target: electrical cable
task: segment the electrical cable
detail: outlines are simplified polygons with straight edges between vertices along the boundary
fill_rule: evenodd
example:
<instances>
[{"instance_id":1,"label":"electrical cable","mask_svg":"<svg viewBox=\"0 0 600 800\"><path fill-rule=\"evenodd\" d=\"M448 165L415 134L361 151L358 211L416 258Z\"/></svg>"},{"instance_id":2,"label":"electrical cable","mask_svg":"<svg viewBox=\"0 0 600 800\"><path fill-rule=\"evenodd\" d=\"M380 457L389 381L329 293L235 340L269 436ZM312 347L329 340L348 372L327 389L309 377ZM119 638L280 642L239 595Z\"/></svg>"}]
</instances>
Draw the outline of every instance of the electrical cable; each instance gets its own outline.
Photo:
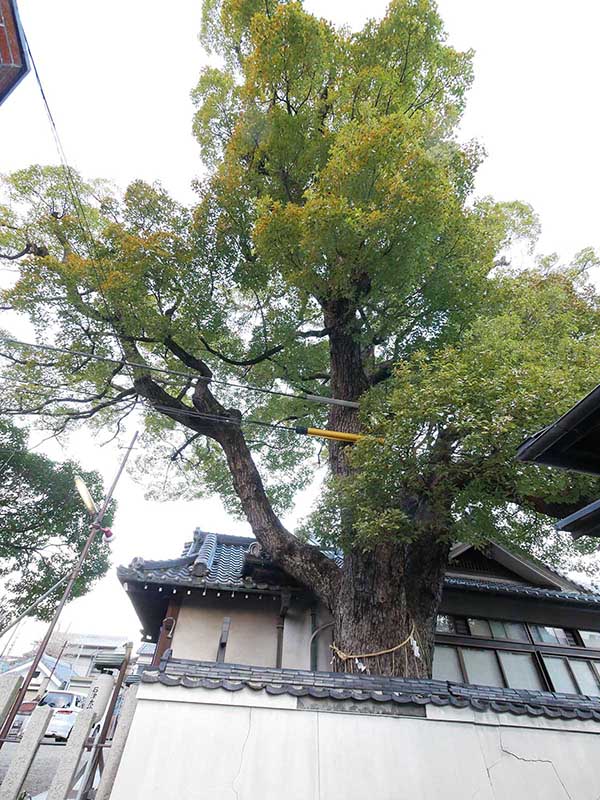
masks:
<instances>
[{"instance_id":1,"label":"electrical cable","mask_svg":"<svg viewBox=\"0 0 600 800\"><path fill-rule=\"evenodd\" d=\"M95 243L76 184L73 179L72 170L70 166L45 92L30 45L24 33L25 43L31 62L38 87L46 110L61 163L66 180L67 186L80 227L84 235L84 239L88 237L88 243L92 256L89 260L98 280L98 290L110 317L111 312L108 301L102 289L102 280L94 260L97 256ZM120 337L116 336L118 345L125 360L126 356Z\"/></svg>"},{"instance_id":2,"label":"electrical cable","mask_svg":"<svg viewBox=\"0 0 600 800\"><path fill-rule=\"evenodd\" d=\"M71 355L76 355L98 361L114 364L121 364L149 371L162 373L218 385L293 399L318 403L331 404L358 409L359 403L311 394L301 395L239 383L199 375L195 375L161 367L155 367L130 361L125 359L117 359L98 355L88 352L26 342L6 337L0 337L0 341L10 345L14 345Z\"/></svg>"},{"instance_id":3,"label":"electrical cable","mask_svg":"<svg viewBox=\"0 0 600 800\"><path fill-rule=\"evenodd\" d=\"M151 410L166 411L173 415L182 415L224 424L231 424L239 426L243 424L249 424L278 430L282 430L308 436L353 444L365 439L372 439L380 443L384 443L384 437L368 434L360 434L302 426L286 426L275 423L269 423L249 418L236 418L207 414L186 408L178 408L162 405L152 405Z\"/></svg>"},{"instance_id":4,"label":"electrical cable","mask_svg":"<svg viewBox=\"0 0 600 800\"><path fill-rule=\"evenodd\" d=\"M114 399L108 393L102 397L97 397L87 391L73 387L63 386L54 386L43 383L39 381L27 381L15 379L12 376L0 374L0 384L9 385L15 385L22 388L32 395L47 398L49 393L36 391L30 387L40 387L55 391L68 391L76 395L82 395L81 399L64 397L62 398L52 398L51 402L55 403L66 402L82 402L95 400ZM119 391L114 387L108 387L115 391Z\"/></svg>"},{"instance_id":5,"label":"electrical cable","mask_svg":"<svg viewBox=\"0 0 600 800\"><path fill-rule=\"evenodd\" d=\"M158 404L150 406L150 410L167 411L172 414L178 414L202 419L208 421L225 424L231 424L237 426L244 424L249 424L279 430L284 430L292 432L297 432L295 427L282 425L277 423L270 423L250 418L241 418L207 414L195 410L191 408L177 408Z\"/></svg>"}]
</instances>

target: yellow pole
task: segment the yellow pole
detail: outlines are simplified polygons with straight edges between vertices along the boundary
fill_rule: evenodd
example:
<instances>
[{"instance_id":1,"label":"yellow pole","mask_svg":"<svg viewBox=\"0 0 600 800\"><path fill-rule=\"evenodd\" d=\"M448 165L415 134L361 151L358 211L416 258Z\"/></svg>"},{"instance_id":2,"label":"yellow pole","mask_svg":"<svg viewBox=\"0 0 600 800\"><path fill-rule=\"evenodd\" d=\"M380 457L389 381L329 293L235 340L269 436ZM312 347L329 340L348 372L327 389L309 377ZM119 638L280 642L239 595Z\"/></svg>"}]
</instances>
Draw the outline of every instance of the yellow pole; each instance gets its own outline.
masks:
<instances>
[{"instance_id":1,"label":"yellow pole","mask_svg":"<svg viewBox=\"0 0 600 800\"><path fill-rule=\"evenodd\" d=\"M325 429L321 429L309 427L297 426L296 425L295 430L297 433L321 438L351 443L355 443L366 438L376 438L376 440L382 443L384 439L380 437L372 437L362 434L356 434Z\"/></svg>"}]
</instances>

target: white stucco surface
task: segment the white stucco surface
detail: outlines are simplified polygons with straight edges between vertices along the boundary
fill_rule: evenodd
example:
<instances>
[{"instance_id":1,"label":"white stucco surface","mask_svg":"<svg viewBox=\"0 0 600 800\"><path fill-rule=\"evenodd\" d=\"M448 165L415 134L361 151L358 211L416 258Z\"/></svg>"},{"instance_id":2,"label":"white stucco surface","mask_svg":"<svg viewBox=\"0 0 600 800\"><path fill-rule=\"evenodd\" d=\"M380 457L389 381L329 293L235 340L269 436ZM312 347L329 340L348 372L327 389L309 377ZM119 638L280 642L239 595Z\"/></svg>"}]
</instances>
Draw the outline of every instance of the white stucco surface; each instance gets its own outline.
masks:
<instances>
[{"instance_id":1,"label":"white stucco surface","mask_svg":"<svg viewBox=\"0 0 600 800\"><path fill-rule=\"evenodd\" d=\"M427 707L428 718L299 709L299 699L286 695L273 696L248 689L237 692L141 684L137 708L111 799L194 798L201 800L357 800L569 800L597 800L600 796L600 727L599 723L484 714L465 709Z\"/></svg>"},{"instance_id":2,"label":"white stucco surface","mask_svg":"<svg viewBox=\"0 0 600 800\"><path fill-rule=\"evenodd\" d=\"M211 661L215 660L224 618L229 617L230 625L224 661L228 663L248 664L260 666L276 666L277 640L277 627L279 623L280 597L265 595L260 599L252 596L245 599L241 592L231 597L231 593L223 592L220 598L208 596L183 600L171 644L174 658ZM299 669L310 669L311 609L305 604L292 604L285 619L283 631L282 666ZM332 640L331 629L326 629L316 637L317 669L330 670L331 653L329 646ZM320 605L317 609L315 623L318 628L331 617Z\"/></svg>"},{"instance_id":3,"label":"white stucco surface","mask_svg":"<svg viewBox=\"0 0 600 800\"><path fill-rule=\"evenodd\" d=\"M246 600L228 596L228 600L208 597L198 600L185 600L180 610L171 646L175 658L215 661L224 618L228 616L231 621L225 655L225 660L230 663L242 663L263 666L274 666L276 658L277 626L279 619L279 598L274 599L270 596L264 596L262 600L251 598Z\"/></svg>"}]
</instances>

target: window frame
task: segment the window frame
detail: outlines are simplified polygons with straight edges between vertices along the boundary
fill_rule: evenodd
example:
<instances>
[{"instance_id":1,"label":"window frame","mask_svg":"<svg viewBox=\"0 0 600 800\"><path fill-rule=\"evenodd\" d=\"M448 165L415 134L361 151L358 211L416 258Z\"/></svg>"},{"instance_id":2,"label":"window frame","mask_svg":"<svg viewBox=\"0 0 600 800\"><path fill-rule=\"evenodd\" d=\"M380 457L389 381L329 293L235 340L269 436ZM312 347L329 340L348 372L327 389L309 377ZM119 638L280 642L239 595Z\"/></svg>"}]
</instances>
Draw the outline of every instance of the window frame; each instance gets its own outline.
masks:
<instances>
[{"instance_id":1,"label":"window frame","mask_svg":"<svg viewBox=\"0 0 600 800\"><path fill-rule=\"evenodd\" d=\"M452 627L456 630L457 622L460 627L468 631L470 635L435 631L434 644L455 647L464 683L469 685L468 672L462 652L462 648L493 650L498 667L506 688L516 688L509 685L499 652L530 653L539 678L542 691L557 692L544 662L544 656L559 657L566 661L567 670L579 695L588 696L582 691L575 673L570 664L570 659L582 660L589 665L598 685L598 696L600 696L600 666L594 662L600 662L600 649L595 649L585 645L578 629L562 628L571 634L577 644L573 645L553 644L543 643L535 641L530 626L542 624L518 620L524 627L529 641L487 638L472 634L468 619L481 619L487 622L490 630L491 617L484 617L449 614L442 614L450 619ZM504 622L516 621L493 617L493 621Z\"/></svg>"}]
</instances>

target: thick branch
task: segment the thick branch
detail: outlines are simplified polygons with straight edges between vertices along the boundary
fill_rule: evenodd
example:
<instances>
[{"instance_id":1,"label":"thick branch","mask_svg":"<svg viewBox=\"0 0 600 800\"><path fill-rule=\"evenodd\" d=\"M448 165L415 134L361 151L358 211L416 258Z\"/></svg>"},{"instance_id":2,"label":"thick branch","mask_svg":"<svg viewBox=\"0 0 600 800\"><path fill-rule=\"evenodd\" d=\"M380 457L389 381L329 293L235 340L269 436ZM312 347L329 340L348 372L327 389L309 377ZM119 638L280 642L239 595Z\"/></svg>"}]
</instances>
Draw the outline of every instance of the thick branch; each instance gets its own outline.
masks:
<instances>
[{"instance_id":1,"label":"thick branch","mask_svg":"<svg viewBox=\"0 0 600 800\"><path fill-rule=\"evenodd\" d=\"M32 254L39 257L44 257L48 255L48 249L43 246L38 246L28 241L20 252L13 254L0 253L0 258L6 260L17 260L28 254Z\"/></svg>"},{"instance_id":2,"label":"thick branch","mask_svg":"<svg viewBox=\"0 0 600 800\"><path fill-rule=\"evenodd\" d=\"M284 527L276 515L266 494L263 484L242 433L239 429L229 428L221 437L220 443L224 451L235 489L247 518L257 539L275 562L288 573L312 589L330 608L335 597L340 579L340 571L333 561L322 553L318 548L300 541Z\"/></svg>"},{"instance_id":3,"label":"thick branch","mask_svg":"<svg viewBox=\"0 0 600 800\"><path fill-rule=\"evenodd\" d=\"M392 360L383 362L372 372L368 376L369 385L374 386L388 379L392 376L394 363Z\"/></svg>"},{"instance_id":4,"label":"thick branch","mask_svg":"<svg viewBox=\"0 0 600 800\"><path fill-rule=\"evenodd\" d=\"M272 356L280 352L284 349L283 345L274 346L266 350L261 354L252 358L237 360L224 355L209 344L201 335L199 338L207 351L226 363L235 366L252 366L268 359Z\"/></svg>"},{"instance_id":5,"label":"thick branch","mask_svg":"<svg viewBox=\"0 0 600 800\"><path fill-rule=\"evenodd\" d=\"M178 344L174 340L171 336L167 336L164 340L164 343L167 348L188 367L195 370L205 377L212 378L212 372L205 362L195 357Z\"/></svg>"},{"instance_id":6,"label":"thick branch","mask_svg":"<svg viewBox=\"0 0 600 800\"><path fill-rule=\"evenodd\" d=\"M135 390L161 413L193 430L214 440L221 446L226 456L234 487L253 532L257 539L282 569L311 588L326 603L331 603L339 577L339 571L335 564L319 550L298 540L281 523L272 507L239 425L240 415L238 411L224 408L216 399L204 381L198 381L193 398L194 410L169 394L149 376L138 376L135 381ZM195 414L207 414L206 419Z\"/></svg>"}]
</instances>

